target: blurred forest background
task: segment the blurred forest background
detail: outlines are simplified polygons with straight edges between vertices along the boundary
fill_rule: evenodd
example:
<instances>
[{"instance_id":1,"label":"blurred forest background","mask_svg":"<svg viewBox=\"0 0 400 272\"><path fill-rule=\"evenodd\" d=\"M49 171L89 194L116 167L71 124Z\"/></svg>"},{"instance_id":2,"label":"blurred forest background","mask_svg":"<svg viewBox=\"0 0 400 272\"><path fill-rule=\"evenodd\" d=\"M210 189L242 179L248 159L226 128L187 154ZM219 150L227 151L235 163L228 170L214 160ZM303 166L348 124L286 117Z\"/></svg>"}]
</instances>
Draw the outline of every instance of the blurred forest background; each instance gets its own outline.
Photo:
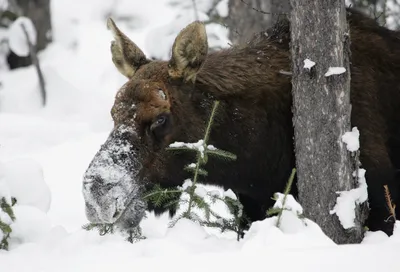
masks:
<instances>
[{"instance_id":1,"label":"blurred forest background","mask_svg":"<svg viewBox=\"0 0 400 272\"><path fill-rule=\"evenodd\" d=\"M50 0L0 0L0 69L14 69L31 65L32 61L31 55L17 54L9 45L9 35L7 35L7 31L20 16L29 18L32 22L36 30L37 35L34 47L35 53L39 52L45 49L48 44L52 42L52 24L50 4ZM254 33L268 28L281 16L286 16L290 10L289 0L228 0L228 13L223 16L217 12L218 5L224 0L212 0L212 3L205 12L208 16L206 23L217 23L229 29L229 38L232 43L239 43L247 41ZM396 30L400 28L400 4L398 0L346 0L346 5L361 10L373 18L375 18L380 24ZM196 13L201 4L202 0L186 1L185 7ZM129 18L129 16L124 16L123 20L128 21L134 21L134 18ZM171 5L179 4L178 1L171 0ZM110 10L107 16L113 15L113 10ZM118 0L115 0L113 6L118 5ZM210 49L217 49L218 47Z\"/></svg>"}]
</instances>

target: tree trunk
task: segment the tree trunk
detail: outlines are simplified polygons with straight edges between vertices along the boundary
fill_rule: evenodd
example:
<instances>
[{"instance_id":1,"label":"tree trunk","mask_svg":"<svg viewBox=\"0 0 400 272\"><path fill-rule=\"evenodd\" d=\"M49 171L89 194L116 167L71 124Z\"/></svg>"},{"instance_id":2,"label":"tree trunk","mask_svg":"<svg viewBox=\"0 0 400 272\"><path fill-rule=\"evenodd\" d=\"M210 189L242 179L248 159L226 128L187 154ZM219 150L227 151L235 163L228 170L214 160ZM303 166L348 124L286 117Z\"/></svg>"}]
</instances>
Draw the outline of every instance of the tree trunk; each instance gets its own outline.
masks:
<instances>
[{"instance_id":1,"label":"tree trunk","mask_svg":"<svg viewBox=\"0 0 400 272\"><path fill-rule=\"evenodd\" d=\"M50 0L16 0L17 4L21 8L23 15L31 19L37 31L37 40L36 49L39 51L43 50L52 40L52 30L50 8Z\"/></svg>"},{"instance_id":2,"label":"tree trunk","mask_svg":"<svg viewBox=\"0 0 400 272\"><path fill-rule=\"evenodd\" d=\"M349 66L350 44L349 29L346 18L345 1L341 0L324 1L320 0L290 0L292 10L291 17L291 49L293 72L292 87L295 137L295 145L299 198L304 210L305 216L317 223L328 237L337 243L359 243L363 237L363 224L366 216L361 211L361 207L365 208L365 203L361 206L356 206L356 214L355 227L348 230L343 228L336 214L330 214L336 203L337 191L346 191L356 187L357 181L352 175L355 170L355 165L345 145L341 140L343 134L351 130L350 123L351 106L350 101L350 71ZM330 66L335 67L343 67L347 70L344 73L324 76ZM310 69L304 68L304 59L309 59L317 64Z\"/></svg>"},{"instance_id":3,"label":"tree trunk","mask_svg":"<svg viewBox=\"0 0 400 272\"><path fill-rule=\"evenodd\" d=\"M229 37L233 44L243 43L249 40L256 33L267 29L275 23L279 17L289 13L289 0L229 0L228 4L229 8L228 25L230 30Z\"/></svg>"},{"instance_id":4,"label":"tree trunk","mask_svg":"<svg viewBox=\"0 0 400 272\"><path fill-rule=\"evenodd\" d=\"M45 49L48 44L52 41L52 33L51 35L52 28L51 23L50 4L50 0L11 0L10 3L9 10L17 16L23 16L27 17L31 19L36 29L37 35L37 42L35 46L34 46L37 52ZM14 53L11 50L7 57L8 65L10 69L14 69L22 67L30 66L32 63L30 56L24 57L19 56Z\"/></svg>"}]
</instances>

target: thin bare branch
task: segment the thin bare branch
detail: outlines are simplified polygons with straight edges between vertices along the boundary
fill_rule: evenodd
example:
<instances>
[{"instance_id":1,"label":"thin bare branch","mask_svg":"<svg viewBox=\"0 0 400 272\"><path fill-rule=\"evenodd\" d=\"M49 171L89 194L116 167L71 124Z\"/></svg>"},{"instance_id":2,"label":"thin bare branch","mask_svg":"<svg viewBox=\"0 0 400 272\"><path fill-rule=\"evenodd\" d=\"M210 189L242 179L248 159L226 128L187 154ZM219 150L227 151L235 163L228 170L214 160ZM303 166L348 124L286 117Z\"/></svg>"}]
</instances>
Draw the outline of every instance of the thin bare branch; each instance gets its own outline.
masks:
<instances>
[{"instance_id":1,"label":"thin bare branch","mask_svg":"<svg viewBox=\"0 0 400 272\"><path fill-rule=\"evenodd\" d=\"M255 11L259 12L263 14L272 15L288 15L288 13L276 13L264 11L260 9L254 7L250 4L249 3L244 1L245 0L239 0L247 6Z\"/></svg>"}]
</instances>

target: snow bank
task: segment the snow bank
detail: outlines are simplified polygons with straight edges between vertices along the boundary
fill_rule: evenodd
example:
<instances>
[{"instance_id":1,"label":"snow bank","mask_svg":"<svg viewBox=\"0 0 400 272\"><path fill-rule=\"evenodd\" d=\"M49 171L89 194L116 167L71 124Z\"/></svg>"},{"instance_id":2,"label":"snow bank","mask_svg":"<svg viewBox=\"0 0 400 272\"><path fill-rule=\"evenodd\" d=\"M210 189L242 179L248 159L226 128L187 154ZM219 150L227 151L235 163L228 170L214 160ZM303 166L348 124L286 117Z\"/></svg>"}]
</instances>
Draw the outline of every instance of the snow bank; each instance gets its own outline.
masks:
<instances>
[{"instance_id":1,"label":"snow bank","mask_svg":"<svg viewBox=\"0 0 400 272\"><path fill-rule=\"evenodd\" d=\"M50 190L44 179L41 165L32 159L16 159L0 164L0 178L4 181L7 188L8 188L9 194L17 199L17 203L21 205L26 205L35 207L45 213L49 211L51 200L51 195Z\"/></svg>"}]
</instances>

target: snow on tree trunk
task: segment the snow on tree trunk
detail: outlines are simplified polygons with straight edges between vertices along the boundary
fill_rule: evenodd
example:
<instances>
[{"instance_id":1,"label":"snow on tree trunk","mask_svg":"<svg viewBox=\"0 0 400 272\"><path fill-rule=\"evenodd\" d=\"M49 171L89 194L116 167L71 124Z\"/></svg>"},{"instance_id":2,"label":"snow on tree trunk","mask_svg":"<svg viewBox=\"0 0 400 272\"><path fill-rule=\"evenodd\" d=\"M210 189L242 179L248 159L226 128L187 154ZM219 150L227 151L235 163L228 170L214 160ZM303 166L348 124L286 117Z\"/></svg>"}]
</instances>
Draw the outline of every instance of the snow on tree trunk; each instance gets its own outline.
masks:
<instances>
[{"instance_id":1,"label":"snow on tree trunk","mask_svg":"<svg viewBox=\"0 0 400 272\"><path fill-rule=\"evenodd\" d=\"M288 0L229 0L228 5L229 9L228 24L230 31L229 38L234 44L246 42L256 33L267 29L273 25L281 14L288 14L290 6Z\"/></svg>"},{"instance_id":2,"label":"snow on tree trunk","mask_svg":"<svg viewBox=\"0 0 400 272\"><path fill-rule=\"evenodd\" d=\"M291 48L293 71L293 118L295 133L295 147L298 178L299 200L304 209L305 216L317 223L328 237L337 243L359 243L363 237L363 225L365 217L360 208L366 206L356 206L354 228L344 229L339 220L337 214L330 213L335 206L339 191L347 191L355 187L357 183L352 174L355 170L355 164L342 140L342 135L351 130L350 123L351 106L350 101L350 72L349 67L350 39L344 0L323 1L319 0L291 0Z\"/></svg>"}]
</instances>

